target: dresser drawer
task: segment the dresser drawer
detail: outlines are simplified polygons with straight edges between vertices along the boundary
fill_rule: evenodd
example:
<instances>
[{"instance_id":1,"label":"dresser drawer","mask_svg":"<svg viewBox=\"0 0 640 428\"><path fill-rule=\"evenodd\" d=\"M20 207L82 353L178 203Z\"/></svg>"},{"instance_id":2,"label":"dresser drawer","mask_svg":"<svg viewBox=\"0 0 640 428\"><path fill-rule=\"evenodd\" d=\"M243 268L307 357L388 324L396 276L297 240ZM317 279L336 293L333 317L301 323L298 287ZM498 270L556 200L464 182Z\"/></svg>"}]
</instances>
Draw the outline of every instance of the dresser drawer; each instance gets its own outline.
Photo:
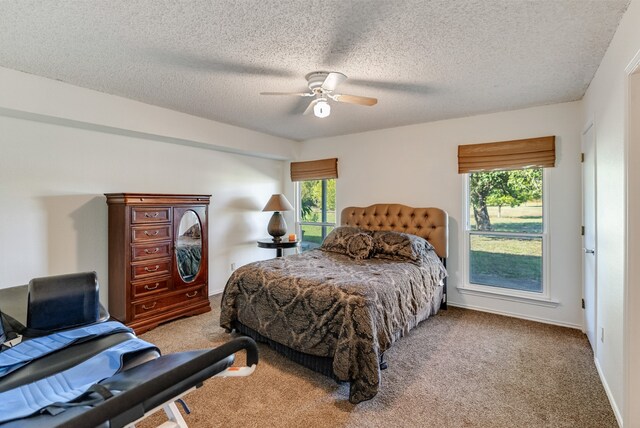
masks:
<instances>
[{"instance_id":1,"label":"dresser drawer","mask_svg":"<svg viewBox=\"0 0 640 428\"><path fill-rule=\"evenodd\" d=\"M133 299L137 299L147 297L155 294L164 293L168 292L171 287L171 278L167 277L169 278L148 280L131 284L132 296Z\"/></svg>"},{"instance_id":2,"label":"dresser drawer","mask_svg":"<svg viewBox=\"0 0 640 428\"><path fill-rule=\"evenodd\" d=\"M171 224L165 225L157 225L133 226L131 229L131 242L136 243L154 241L166 240L171 238Z\"/></svg>"},{"instance_id":3,"label":"dresser drawer","mask_svg":"<svg viewBox=\"0 0 640 428\"><path fill-rule=\"evenodd\" d=\"M163 242L159 242L140 244L136 244L132 245L132 252L131 257L132 261L137 261L155 258L165 258L171 256L171 241L165 241Z\"/></svg>"},{"instance_id":4,"label":"dresser drawer","mask_svg":"<svg viewBox=\"0 0 640 428\"><path fill-rule=\"evenodd\" d=\"M142 302L133 304L133 313L134 319L141 318L154 315L155 314L177 308L183 308L187 306L192 302L202 301L208 297L204 295L205 290L205 286L200 286L180 291L182 292L175 292L168 295L163 295L153 299L149 299Z\"/></svg>"},{"instance_id":5,"label":"dresser drawer","mask_svg":"<svg viewBox=\"0 0 640 428\"><path fill-rule=\"evenodd\" d=\"M152 277L152 276L157 277L170 274L172 261L171 259L161 259L157 260L150 260L142 263L132 264L131 267L131 280L134 281L140 279Z\"/></svg>"},{"instance_id":6,"label":"dresser drawer","mask_svg":"<svg viewBox=\"0 0 640 428\"><path fill-rule=\"evenodd\" d=\"M155 223L166 222L170 221L171 217L171 207L131 207L131 224L150 223Z\"/></svg>"}]
</instances>

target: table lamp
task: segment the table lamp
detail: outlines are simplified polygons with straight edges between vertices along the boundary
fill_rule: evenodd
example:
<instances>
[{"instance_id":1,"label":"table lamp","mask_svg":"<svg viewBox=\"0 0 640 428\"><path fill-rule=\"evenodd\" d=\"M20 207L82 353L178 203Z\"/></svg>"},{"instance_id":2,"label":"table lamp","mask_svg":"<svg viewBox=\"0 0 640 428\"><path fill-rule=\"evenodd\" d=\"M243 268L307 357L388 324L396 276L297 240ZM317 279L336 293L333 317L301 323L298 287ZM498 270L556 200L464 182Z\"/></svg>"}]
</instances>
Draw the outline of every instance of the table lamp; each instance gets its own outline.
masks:
<instances>
[{"instance_id":1,"label":"table lamp","mask_svg":"<svg viewBox=\"0 0 640 428\"><path fill-rule=\"evenodd\" d=\"M273 238L273 242L280 242L282 238L287 232L287 226L284 217L281 213L281 211L286 211L293 210L292 206L283 194L273 194L262 211L265 212L270 211L274 211L274 212L268 224L267 231Z\"/></svg>"}]
</instances>

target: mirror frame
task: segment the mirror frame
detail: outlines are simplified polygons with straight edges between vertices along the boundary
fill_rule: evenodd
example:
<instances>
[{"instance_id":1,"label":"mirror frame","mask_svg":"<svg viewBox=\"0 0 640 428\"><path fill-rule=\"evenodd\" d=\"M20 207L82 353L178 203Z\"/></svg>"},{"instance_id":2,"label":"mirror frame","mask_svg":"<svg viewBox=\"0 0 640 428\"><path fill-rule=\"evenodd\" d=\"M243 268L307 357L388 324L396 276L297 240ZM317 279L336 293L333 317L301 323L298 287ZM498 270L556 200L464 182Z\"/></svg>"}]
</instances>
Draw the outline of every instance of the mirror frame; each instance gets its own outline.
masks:
<instances>
[{"instance_id":1,"label":"mirror frame","mask_svg":"<svg viewBox=\"0 0 640 428\"><path fill-rule=\"evenodd\" d=\"M174 207L173 222L174 227L173 234L173 271L172 276L174 284L174 288L187 287L192 287L207 282L208 274L208 239L207 216L207 211L206 206L186 206L182 207ZM201 232L201 257L199 270L192 280L188 282L183 279L178 268L177 251L177 242L179 235L181 221L183 217L189 211L194 212L200 224Z\"/></svg>"}]
</instances>

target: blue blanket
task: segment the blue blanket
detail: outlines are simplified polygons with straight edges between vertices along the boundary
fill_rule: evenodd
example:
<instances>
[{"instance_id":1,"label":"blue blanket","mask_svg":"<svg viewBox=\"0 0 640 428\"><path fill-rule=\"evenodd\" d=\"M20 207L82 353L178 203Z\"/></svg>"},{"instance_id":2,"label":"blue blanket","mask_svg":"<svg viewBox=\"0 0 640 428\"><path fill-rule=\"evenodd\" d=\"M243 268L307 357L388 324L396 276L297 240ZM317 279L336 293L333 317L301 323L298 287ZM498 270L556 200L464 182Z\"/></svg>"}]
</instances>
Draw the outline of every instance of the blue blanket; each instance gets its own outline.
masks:
<instances>
[{"instance_id":1,"label":"blue blanket","mask_svg":"<svg viewBox=\"0 0 640 428\"><path fill-rule=\"evenodd\" d=\"M56 374L16 388L0 393L0 423L23 418L40 412L47 407L55 403L67 403L81 396L93 385L116 374L121 369L125 355L149 349L158 349L153 345L139 339L131 339L116 345L69 369Z\"/></svg>"},{"instance_id":2,"label":"blue blanket","mask_svg":"<svg viewBox=\"0 0 640 428\"><path fill-rule=\"evenodd\" d=\"M0 352L0 378L12 372L34 360L45 356L71 345L87 341L100 336L123 332L132 332L131 329L116 321L110 321L91 325L48 335L32 339L26 340L13 347Z\"/></svg>"}]
</instances>

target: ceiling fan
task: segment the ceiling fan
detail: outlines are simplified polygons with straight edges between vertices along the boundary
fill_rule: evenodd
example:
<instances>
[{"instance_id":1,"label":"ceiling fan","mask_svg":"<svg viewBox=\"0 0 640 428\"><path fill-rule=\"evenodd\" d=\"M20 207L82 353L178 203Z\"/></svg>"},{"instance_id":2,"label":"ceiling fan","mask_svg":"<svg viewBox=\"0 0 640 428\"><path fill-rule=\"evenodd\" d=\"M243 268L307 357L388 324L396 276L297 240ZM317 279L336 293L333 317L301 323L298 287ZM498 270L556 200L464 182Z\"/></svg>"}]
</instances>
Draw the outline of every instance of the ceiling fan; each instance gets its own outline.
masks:
<instances>
[{"instance_id":1,"label":"ceiling fan","mask_svg":"<svg viewBox=\"0 0 640 428\"><path fill-rule=\"evenodd\" d=\"M338 72L332 72L318 71L309 73L305 76L308 82L308 86L311 92L294 93L280 92L261 92L260 95L288 95L306 97L315 97L306 109L303 114L307 115L313 111L315 116L321 118L329 116L331 108L328 102L329 98L334 101L368 106L372 106L377 103L377 99L375 98L333 93L338 85L347 79L347 76Z\"/></svg>"}]
</instances>

